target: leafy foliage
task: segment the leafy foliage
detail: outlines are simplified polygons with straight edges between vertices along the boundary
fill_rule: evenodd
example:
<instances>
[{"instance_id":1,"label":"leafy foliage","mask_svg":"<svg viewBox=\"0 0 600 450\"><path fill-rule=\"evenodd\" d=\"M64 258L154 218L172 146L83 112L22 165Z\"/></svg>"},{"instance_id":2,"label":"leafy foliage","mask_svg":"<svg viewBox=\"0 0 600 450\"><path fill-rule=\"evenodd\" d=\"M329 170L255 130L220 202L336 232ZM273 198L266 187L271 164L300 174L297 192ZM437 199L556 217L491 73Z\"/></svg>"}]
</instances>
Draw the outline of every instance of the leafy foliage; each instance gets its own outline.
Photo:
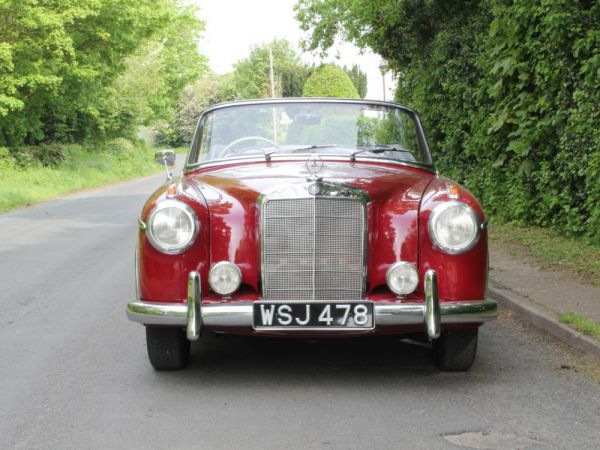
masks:
<instances>
[{"instance_id":1,"label":"leafy foliage","mask_svg":"<svg viewBox=\"0 0 600 450\"><path fill-rule=\"evenodd\" d=\"M0 31L0 145L11 146L60 141L72 142L115 135L139 121L147 121L150 117L164 115L178 99L183 85L194 79L202 69L202 61L195 48L194 39L203 27L191 10L181 9L174 0L140 0L133 2L126 0L57 0L41 2L34 0L0 0L0 16L2 20ZM136 86L146 80L153 85L136 91ZM145 92L146 97L139 101Z\"/></svg>"},{"instance_id":2,"label":"leafy foliage","mask_svg":"<svg viewBox=\"0 0 600 450\"><path fill-rule=\"evenodd\" d=\"M329 64L325 64L314 70L312 74L307 80L304 86L303 93L304 97L329 97L352 98L359 98L359 95L351 80L344 70L334 65Z\"/></svg>"},{"instance_id":3,"label":"leafy foliage","mask_svg":"<svg viewBox=\"0 0 600 450\"><path fill-rule=\"evenodd\" d=\"M513 0L422 1L402 0L299 0L295 13L303 28L311 33L306 48L327 50L338 35L363 47L370 47L389 61L391 69L399 74L398 101L409 104L421 112L436 163L440 169L464 184L478 196L488 211L501 220L552 227L573 234L584 234L600 244L600 65L600 3L587 0Z\"/></svg>"},{"instance_id":4,"label":"leafy foliage","mask_svg":"<svg viewBox=\"0 0 600 450\"><path fill-rule=\"evenodd\" d=\"M313 69L302 62L299 54L289 41L281 39L277 39L267 44L255 46L251 51L249 56L237 62L232 73L221 75L207 73L193 84L185 89L183 98L177 106L177 111L174 119L164 123L159 127L158 142L173 146L182 146L191 142L199 116L202 110L214 104L234 100L271 97L269 49L272 51L273 60L275 97L300 97L305 83Z\"/></svg>"},{"instance_id":5,"label":"leafy foliage","mask_svg":"<svg viewBox=\"0 0 600 450\"><path fill-rule=\"evenodd\" d=\"M157 172L160 168L153 161L153 151L139 142L134 142L124 138L118 138L101 145L86 146L78 144L45 144L16 149L0 148L0 171L3 175L0 179L0 212L48 199L78 189L89 188L116 181Z\"/></svg>"},{"instance_id":6,"label":"leafy foliage","mask_svg":"<svg viewBox=\"0 0 600 450\"><path fill-rule=\"evenodd\" d=\"M343 67L343 69L347 74L351 80L358 93L360 98L365 98L367 91L367 77L366 73L362 71L358 65L354 64L351 68Z\"/></svg>"},{"instance_id":7,"label":"leafy foliage","mask_svg":"<svg viewBox=\"0 0 600 450\"><path fill-rule=\"evenodd\" d=\"M304 84L310 73L310 68L301 62L299 54L287 40L281 39L276 39L265 45L255 46L248 57L238 62L234 69L233 83L235 87L235 97L239 99L266 98L271 96L269 69L270 65L269 56L269 48L272 53L273 61L275 92L275 97L301 97Z\"/></svg>"},{"instance_id":8,"label":"leafy foliage","mask_svg":"<svg viewBox=\"0 0 600 450\"><path fill-rule=\"evenodd\" d=\"M157 139L161 143L173 146L181 146L189 144L192 140L197 124L200 113L206 108L215 104L236 99L236 94L233 82L233 74L219 75L212 73L208 73L193 84L185 88L183 98L179 105L174 120L168 122L159 127Z\"/></svg>"}]
</instances>

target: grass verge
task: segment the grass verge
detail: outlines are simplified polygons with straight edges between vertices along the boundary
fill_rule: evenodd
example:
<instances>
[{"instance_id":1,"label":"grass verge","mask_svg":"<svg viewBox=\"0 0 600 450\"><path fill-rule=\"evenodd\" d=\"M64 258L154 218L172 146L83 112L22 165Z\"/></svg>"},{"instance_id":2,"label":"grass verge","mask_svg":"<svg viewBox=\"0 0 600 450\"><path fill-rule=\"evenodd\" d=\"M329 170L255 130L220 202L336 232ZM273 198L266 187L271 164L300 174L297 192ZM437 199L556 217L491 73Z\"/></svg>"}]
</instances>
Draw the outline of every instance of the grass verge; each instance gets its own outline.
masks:
<instances>
[{"instance_id":1,"label":"grass verge","mask_svg":"<svg viewBox=\"0 0 600 450\"><path fill-rule=\"evenodd\" d=\"M10 149L0 148L0 212L32 204L75 191L95 187L114 182L159 172L161 168L155 164L153 156L154 151L141 143L134 143L126 139L121 138L100 144L78 145L77 144L40 146L23 149Z\"/></svg>"},{"instance_id":2,"label":"grass verge","mask_svg":"<svg viewBox=\"0 0 600 450\"><path fill-rule=\"evenodd\" d=\"M491 224L489 230L489 238L492 243L501 245L509 250L511 254L532 259L543 268L566 271L576 274L581 281L591 285L600 286L600 247L591 244L584 239L567 237L552 230L533 227L525 228L510 224Z\"/></svg>"},{"instance_id":3,"label":"grass verge","mask_svg":"<svg viewBox=\"0 0 600 450\"><path fill-rule=\"evenodd\" d=\"M568 325L576 330L577 330L592 337L597 341L600 342L600 324L593 321L581 315L571 311L559 316L559 321L564 324Z\"/></svg>"}]
</instances>

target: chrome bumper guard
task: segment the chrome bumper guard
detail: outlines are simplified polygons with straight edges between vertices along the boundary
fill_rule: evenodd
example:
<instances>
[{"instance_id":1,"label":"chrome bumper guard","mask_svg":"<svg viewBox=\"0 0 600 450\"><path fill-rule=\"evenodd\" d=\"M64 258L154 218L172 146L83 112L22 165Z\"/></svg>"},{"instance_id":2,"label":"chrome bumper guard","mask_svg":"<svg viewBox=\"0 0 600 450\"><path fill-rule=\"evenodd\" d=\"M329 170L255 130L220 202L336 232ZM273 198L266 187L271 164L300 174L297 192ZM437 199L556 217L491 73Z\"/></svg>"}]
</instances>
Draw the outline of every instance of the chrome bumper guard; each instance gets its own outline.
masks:
<instances>
[{"instance_id":1,"label":"chrome bumper guard","mask_svg":"<svg viewBox=\"0 0 600 450\"><path fill-rule=\"evenodd\" d=\"M202 305L199 277L197 272L190 272L188 280L188 295L187 304L132 301L127 304L127 315L130 320L147 325L181 326L186 328L188 340L197 340L203 327L221 330L232 328L251 328L253 324L253 302L233 302L221 304ZM496 302L488 299L471 301L439 302L436 271L428 270L425 275L425 303L406 303L378 302L374 303L375 327L382 327L424 324L428 335L432 339L439 338L442 324L480 323L496 319L498 306Z\"/></svg>"}]
</instances>

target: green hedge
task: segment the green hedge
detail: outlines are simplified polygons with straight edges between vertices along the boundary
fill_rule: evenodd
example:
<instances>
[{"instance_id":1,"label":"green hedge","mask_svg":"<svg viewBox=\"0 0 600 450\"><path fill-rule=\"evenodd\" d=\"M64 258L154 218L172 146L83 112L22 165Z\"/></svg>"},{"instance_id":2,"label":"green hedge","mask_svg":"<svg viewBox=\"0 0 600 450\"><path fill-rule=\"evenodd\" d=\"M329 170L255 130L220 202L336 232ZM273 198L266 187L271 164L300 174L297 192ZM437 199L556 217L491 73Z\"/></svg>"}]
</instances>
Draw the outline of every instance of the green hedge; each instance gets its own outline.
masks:
<instances>
[{"instance_id":1,"label":"green hedge","mask_svg":"<svg viewBox=\"0 0 600 450\"><path fill-rule=\"evenodd\" d=\"M440 170L462 182L480 198L486 210L499 220L553 227L574 235L585 235L600 244L600 52L600 4L580 1L541 1L517 0L510 3L498 1L484 2L463 20L457 20L440 30L431 42L427 58L417 59L408 66L397 93L398 101L410 104L420 111L429 133L435 160Z\"/></svg>"},{"instance_id":2,"label":"green hedge","mask_svg":"<svg viewBox=\"0 0 600 450\"><path fill-rule=\"evenodd\" d=\"M388 60L399 81L397 100L417 109L421 114L439 171L463 183L480 198L486 211L498 220L550 227L572 235L584 235L600 245L600 2L589 0L440 0L417 2L410 0L381 0L377 2L300 0L295 11L303 29L311 32L308 49L330 48L337 33L361 46L371 48Z\"/></svg>"}]
</instances>

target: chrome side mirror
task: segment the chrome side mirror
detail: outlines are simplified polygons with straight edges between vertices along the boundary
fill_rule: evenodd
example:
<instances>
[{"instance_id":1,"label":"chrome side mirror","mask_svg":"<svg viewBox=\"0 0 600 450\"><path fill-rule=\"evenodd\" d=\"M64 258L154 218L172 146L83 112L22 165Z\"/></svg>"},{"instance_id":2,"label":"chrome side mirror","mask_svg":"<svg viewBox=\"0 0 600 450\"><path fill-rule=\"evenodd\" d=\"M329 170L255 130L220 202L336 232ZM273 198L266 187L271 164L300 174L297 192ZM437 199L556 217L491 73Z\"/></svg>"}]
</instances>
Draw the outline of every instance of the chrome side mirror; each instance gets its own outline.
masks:
<instances>
[{"instance_id":1,"label":"chrome side mirror","mask_svg":"<svg viewBox=\"0 0 600 450\"><path fill-rule=\"evenodd\" d=\"M172 150L163 150L155 152L155 160L158 164L165 165L168 167L172 167L175 166L176 158L176 153Z\"/></svg>"},{"instance_id":2,"label":"chrome side mirror","mask_svg":"<svg viewBox=\"0 0 600 450\"><path fill-rule=\"evenodd\" d=\"M176 153L172 150L162 150L155 153L155 161L159 164L164 165L166 172L168 182L173 178L169 168L175 166L176 158Z\"/></svg>"}]
</instances>

